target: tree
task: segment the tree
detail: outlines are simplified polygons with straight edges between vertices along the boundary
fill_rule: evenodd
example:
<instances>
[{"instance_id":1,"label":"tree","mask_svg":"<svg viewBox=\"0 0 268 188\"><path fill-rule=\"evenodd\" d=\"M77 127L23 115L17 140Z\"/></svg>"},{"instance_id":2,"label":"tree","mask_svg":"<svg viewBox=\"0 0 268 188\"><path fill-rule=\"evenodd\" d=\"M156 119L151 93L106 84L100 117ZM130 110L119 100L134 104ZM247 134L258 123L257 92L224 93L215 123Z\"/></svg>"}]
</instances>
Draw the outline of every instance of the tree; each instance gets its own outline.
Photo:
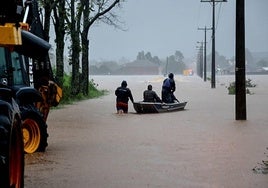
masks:
<instances>
[{"instance_id":1,"label":"tree","mask_svg":"<svg viewBox=\"0 0 268 188\"><path fill-rule=\"evenodd\" d=\"M221 69L225 69L229 67L230 65L228 61L225 56L220 55L216 50L215 55L215 57L216 67ZM207 58L207 63L208 61L207 66L207 67L211 67L211 55L208 55Z\"/></svg>"},{"instance_id":2,"label":"tree","mask_svg":"<svg viewBox=\"0 0 268 188\"><path fill-rule=\"evenodd\" d=\"M258 67L268 67L268 61L267 61L263 59L262 59L256 63Z\"/></svg>"},{"instance_id":3,"label":"tree","mask_svg":"<svg viewBox=\"0 0 268 188\"><path fill-rule=\"evenodd\" d=\"M44 28L43 26L44 30L44 39L47 41L49 41L50 25L50 20L52 11L56 4L57 3L53 0L41 0L40 2L44 9Z\"/></svg>"},{"instance_id":4,"label":"tree","mask_svg":"<svg viewBox=\"0 0 268 188\"><path fill-rule=\"evenodd\" d=\"M71 44L69 48L70 65L72 66L72 77L71 81L72 95L76 95L80 92L87 96L88 92L89 68L89 44L88 35L90 27L96 22L101 21L120 29L118 18L111 10L125 0L122 0L50 0L40 0L41 3L45 11L44 25L45 35L45 39L49 41L49 32L51 15L53 10L53 21L56 39L55 38L56 46L56 76L58 79L60 85L62 86L64 69L64 51L65 45L64 41L66 32L71 39ZM81 51L82 53L82 64L80 60ZM80 62L82 65L82 70L80 73Z\"/></svg>"},{"instance_id":5,"label":"tree","mask_svg":"<svg viewBox=\"0 0 268 188\"><path fill-rule=\"evenodd\" d=\"M215 54L216 64L217 62L217 67L221 69L225 69L225 68L229 67L229 65L228 61L225 56L220 55L217 51Z\"/></svg>"},{"instance_id":6,"label":"tree","mask_svg":"<svg viewBox=\"0 0 268 188\"><path fill-rule=\"evenodd\" d=\"M54 25L55 34L56 38L55 37L56 47L56 77L58 81L58 83L62 88L63 83L64 71L64 49L65 45L64 41L65 35L65 28L66 30L65 23L66 17L65 0L58 0L58 4L57 4L53 7L54 19L53 21Z\"/></svg>"},{"instance_id":7,"label":"tree","mask_svg":"<svg viewBox=\"0 0 268 188\"><path fill-rule=\"evenodd\" d=\"M150 52L147 52L145 55L145 59L151 62L153 61L153 60L152 56Z\"/></svg>"},{"instance_id":8,"label":"tree","mask_svg":"<svg viewBox=\"0 0 268 188\"><path fill-rule=\"evenodd\" d=\"M249 49L245 49L245 53L246 65L246 71L251 72L252 72L256 71L257 67L257 65L256 65L252 54Z\"/></svg>"},{"instance_id":9,"label":"tree","mask_svg":"<svg viewBox=\"0 0 268 188\"><path fill-rule=\"evenodd\" d=\"M144 51L140 51L142 52L138 52L138 54L136 60L145 60L145 58Z\"/></svg>"},{"instance_id":10,"label":"tree","mask_svg":"<svg viewBox=\"0 0 268 188\"><path fill-rule=\"evenodd\" d=\"M71 94L75 96L76 95L80 92L80 81L79 76L80 78L79 65L79 58L81 49L80 46L80 40L79 36L81 24L79 23L81 23L82 9L79 3L78 3L76 8L76 0L71 0L70 3L70 20L67 19L67 20L69 27L71 39L72 43L70 48L71 50L71 58L72 72L71 87L72 89Z\"/></svg>"},{"instance_id":11,"label":"tree","mask_svg":"<svg viewBox=\"0 0 268 188\"><path fill-rule=\"evenodd\" d=\"M175 73L182 74L184 69L186 68L186 66L183 61L184 56L183 55L180 51L176 51L174 55L169 56L167 60L168 64L166 70L167 68L167 71L173 70L171 72Z\"/></svg>"},{"instance_id":12,"label":"tree","mask_svg":"<svg viewBox=\"0 0 268 188\"><path fill-rule=\"evenodd\" d=\"M160 58L159 60L158 56L154 56L152 60L152 62L158 65L162 64L161 63Z\"/></svg>"},{"instance_id":13,"label":"tree","mask_svg":"<svg viewBox=\"0 0 268 188\"><path fill-rule=\"evenodd\" d=\"M182 62L184 58L183 54L179 51L175 51L175 60L178 62Z\"/></svg>"},{"instance_id":14,"label":"tree","mask_svg":"<svg viewBox=\"0 0 268 188\"><path fill-rule=\"evenodd\" d=\"M145 55L144 51L141 51L140 53L139 51L136 59L138 61L143 60L147 60L158 65L162 64L161 63L160 58L159 60L158 56L156 56L152 57L151 52L147 52Z\"/></svg>"},{"instance_id":15,"label":"tree","mask_svg":"<svg viewBox=\"0 0 268 188\"><path fill-rule=\"evenodd\" d=\"M175 58L178 64L178 72L181 74L184 72L182 71L186 69L186 66L183 60L184 58L184 57L183 53L179 51L175 51Z\"/></svg>"},{"instance_id":16,"label":"tree","mask_svg":"<svg viewBox=\"0 0 268 188\"><path fill-rule=\"evenodd\" d=\"M64 27L65 19L65 14L66 16L65 9L65 0L56 0L58 1L52 0L41 0L40 2L44 10L44 27L43 25L44 31L44 38L47 42L51 38L49 37L50 31L50 24L52 15L52 11L54 14L53 21L55 34L56 50L56 74L57 82L61 87L62 85L64 70L64 60L63 62L64 56L64 46L65 26ZM61 17L58 16L60 15Z\"/></svg>"},{"instance_id":17,"label":"tree","mask_svg":"<svg viewBox=\"0 0 268 188\"><path fill-rule=\"evenodd\" d=\"M90 2L87 0L81 0L81 3L83 7L84 5L83 14L83 27L81 35L82 51L82 81L81 79L82 92L84 95L88 95L88 84L89 66L89 61L88 57L89 53L89 43L88 36L90 20L89 21L90 9L93 5L92 6L92 1Z\"/></svg>"},{"instance_id":18,"label":"tree","mask_svg":"<svg viewBox=\"0 0 268 188\"><path fill-rule=\"evenodd\" d=\"M88 58L89 54L89 43L88 34L91 26L97 21L101 21L105 23L113 26L117 28L121 28L120 27L117 22L118 20L116 15L111 12L111 11L116 5L120 5L119 3L124 1L122 0L99 0L95 1L81 0L81 7L83 7L83 29L81 34L82 48L82 83L81 81L82 87L82 92L85 96L86 95L88 94L89 62Z\"/></svg>"}]
</instances>

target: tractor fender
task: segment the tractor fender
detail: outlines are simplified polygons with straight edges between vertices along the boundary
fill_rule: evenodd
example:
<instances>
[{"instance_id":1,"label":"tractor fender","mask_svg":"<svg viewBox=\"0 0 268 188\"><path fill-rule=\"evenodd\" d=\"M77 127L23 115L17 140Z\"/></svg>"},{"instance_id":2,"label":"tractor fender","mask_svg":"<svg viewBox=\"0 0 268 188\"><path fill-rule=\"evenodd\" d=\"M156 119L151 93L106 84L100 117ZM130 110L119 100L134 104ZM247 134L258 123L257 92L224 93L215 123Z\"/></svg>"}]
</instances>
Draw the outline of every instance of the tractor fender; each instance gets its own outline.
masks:
<instances>
[{"instance_id":1,"label":"tractor fender","mask_svg":"<svg viewBox=\"0 0 268 188\"><path fill-rule=\"evenodd\" d=\"M33 103L42 101L43 99L39 91L38 92L35 88L29 87L22 87L24 88L20 88L16 93L16 98L19 105L33 104Z\"/></svg>"}]
</instances>

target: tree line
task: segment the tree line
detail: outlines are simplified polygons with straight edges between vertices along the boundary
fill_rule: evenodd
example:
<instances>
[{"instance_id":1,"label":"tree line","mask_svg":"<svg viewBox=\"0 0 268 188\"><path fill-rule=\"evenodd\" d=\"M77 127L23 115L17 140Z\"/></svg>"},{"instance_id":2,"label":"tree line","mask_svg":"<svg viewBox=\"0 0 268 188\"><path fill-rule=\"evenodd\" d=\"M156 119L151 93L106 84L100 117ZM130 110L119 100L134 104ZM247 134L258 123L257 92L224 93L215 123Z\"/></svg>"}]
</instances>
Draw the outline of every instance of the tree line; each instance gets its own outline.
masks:
<instances>
[{"instance_id":1,"label":"tree line","mask_svg":"<svg viewBox=\"0 0 268 188\"><path fill-rule=\"evenodd\" d=\"M146 67L148 69L147 73L150 74L157 74L161 73L162 74L166 74L170 72L172 72L176 74L182 74L185 69L189 68L185 62L184 63L184 58L183 54L179 51L177 49L173 55L169 55L166 59L162 59L155 55L154 54L153 56L151 52L146 52L142 51L138 52L138 53L135 60L131 62L120 64L114 61L107 61L99 62L98 64L92 65L90 67L90 73L93 74L103 75L112 74L129 74L129 70L134 68L132 67L136 67L135 71L131 72L135 74L140 74L139 70L143 69L143 73L146 73ZM158 69L154 71L148 70L154 68L153 67ZM140 67L140 69L138 68L137 67Z\"/></svg>"},{"instance_id":2,"label":"tree line","mask_svg":"<svg viewBox=\"0 0 268 188\"><path fill-rule=\"evenodd\" d=\"M90 74L97 75L120 75L129 73L128 69L130 69L136 64L142 68L143 65L144 69L149 68L154 65L159 67L159 71L155 71L155 74L168 74L169 72L173 72L177 74L183 74L183 70L190 69L194 69L197 75L201 75L200 71L201 71L200 57L197 55L196 66L195 68L193 63L196 60L190 60L190 62L185 61L184 56L181 52L177 50L174 54L166 57L166 59L160 58L150 52L141 51L137 53L136 59L132 62L124 60L124 63L121 62L111 61L92 62L90 66ZM251 52L246 48L246 57L247 71L252 72L260 72L263 67L268 68L268 53L263 53L259 55ZM229 59L222 55L217 51L215 52L216 66L216 70L218 74L229 74L235 71L234 67L235 61L234 57ZM206 58L207 60L207 72L211 72L211 54L208 54ZM137 69L135 74L139 74L139 69ZM148 74L152 74L152 71L148 71Z\"/></svg>"}]
</instances>

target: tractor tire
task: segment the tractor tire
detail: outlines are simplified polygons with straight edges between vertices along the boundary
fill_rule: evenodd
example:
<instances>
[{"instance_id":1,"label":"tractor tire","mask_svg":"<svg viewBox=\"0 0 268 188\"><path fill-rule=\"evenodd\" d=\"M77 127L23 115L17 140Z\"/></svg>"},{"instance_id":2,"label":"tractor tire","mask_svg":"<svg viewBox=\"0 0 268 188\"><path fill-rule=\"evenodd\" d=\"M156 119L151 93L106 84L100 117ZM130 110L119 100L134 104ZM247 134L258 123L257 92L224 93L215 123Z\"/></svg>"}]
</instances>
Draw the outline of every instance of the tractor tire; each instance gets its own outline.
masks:
<instances>
[{"instance_id":1,"label":"tractor tire","mask_svg":"<svg viewBox=\"0 0 268 188\"><path fill-rule=\"evenodd\" d=\"M48 136L47 129L47 125L45 121L43 119L41 114L36 110L37 111L29 110L31 111L27 110L25 111L21 111L22 123L22 128L24 144L24 149L25 153L43 152L45 151L47 146L48 146L47 140Z\"/></svg>"},{"instance_id":2,"label":"tractor tire","mask_svg":"<svg viewBox=\"0 0 268 188\"><path fill-rule=\"evenodd\" d=\"M6 115L0 114L0 188L24 188L24 153L22 133L21 126L21 120L19 115L17 113L13 118Z\"/></svg>"}]
</instances>

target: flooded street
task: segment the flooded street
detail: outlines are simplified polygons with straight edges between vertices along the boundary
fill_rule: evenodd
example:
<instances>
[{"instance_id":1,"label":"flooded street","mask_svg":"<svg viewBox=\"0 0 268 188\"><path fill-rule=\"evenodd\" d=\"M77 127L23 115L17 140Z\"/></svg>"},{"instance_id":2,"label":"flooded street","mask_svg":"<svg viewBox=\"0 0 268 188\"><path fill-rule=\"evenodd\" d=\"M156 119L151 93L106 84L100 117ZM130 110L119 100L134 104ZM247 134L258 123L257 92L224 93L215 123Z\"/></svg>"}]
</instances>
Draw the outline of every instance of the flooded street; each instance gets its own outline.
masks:
<instances>
[{"instance_id":1,"label":"flooded street","mask_svg":"<svg viewBox=\"0 0 268 188\"><path fill-rule=\"evenodd\" d=\"M25 177L25 188L71 188L75 187L80 188L178 188L236 188L240 187L247 188L268 188L268 175L261 173L254 173L253 168L261 166L262 160L268 160L267 154L268 140L268 118L267 114L268 108L268 76L248 76L257 87L248 89L254 94L247 96L247 121L235 121L235 95L228 95L228 84L234 81L234 76L217 76L216 89L211 89L210 81L204 82L201 78L195 77L175 76L177 90L175 94L179 100L188 102L184 110L175 112L154 114L137 114L130 102L129 114L123 115L116 115L114 90L120 85L122 80L126 80L136 102L142 100L142 94L149 82L160 97L161 95L161 85L164 77L160 75L154 76L91 76L100 89L109 89L109 94L100 98L83 101L72 105L65 106L61 109L51 111L48 120L48 131L49 135L47 151L43 153L26 154Z\"/></svg>"}]
</instances>

